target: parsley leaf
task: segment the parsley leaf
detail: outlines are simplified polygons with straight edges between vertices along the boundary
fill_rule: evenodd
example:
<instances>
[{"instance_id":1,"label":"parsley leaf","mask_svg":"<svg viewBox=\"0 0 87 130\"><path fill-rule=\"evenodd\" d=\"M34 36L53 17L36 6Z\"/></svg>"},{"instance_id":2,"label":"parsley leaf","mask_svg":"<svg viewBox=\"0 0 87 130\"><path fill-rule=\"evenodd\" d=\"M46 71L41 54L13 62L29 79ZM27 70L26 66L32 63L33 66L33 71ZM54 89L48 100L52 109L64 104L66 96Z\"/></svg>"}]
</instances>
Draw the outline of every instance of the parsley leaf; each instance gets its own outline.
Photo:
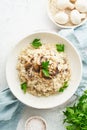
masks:
<instances>
[{"instance_id":1,"label":"parsley leaf","mask_svg":"<svg viewBox=\"0 0 87 130\"><path fill-rule=\"evenodd\" d=\"M42 62L42 68L44 69L48 69L49 61L45 61L47 62Z\"/></svg>"},{"instance_id":2,"label":"parsley leaf","mask_svg":"<svg viewBox=\"0 0 87 130\"><path fill-rule=\"evenodd\" d=\"M42 69L43 74L47 77L51 76L49 75L49 71L45 69Z\"/></svg>"},{"instance_id":3,"label":"parsley leaf","mask_svg":"<svg viewBox=\"0 0 87 130\"><path fill-rule=\"evenodd\" d=\"M50 76L48 68L49 64L49 61L45 61L47 62L42 62L41 66L42 64L42 71L44 75L44 76L49 77Z\"/></svg>"},{"instance_id":4,"label":"parsley leaf","mask_svg":"<svg viewBox=\"0 0 87 130\"><path fill-rule=\"evenodd\" d=\"M26 93L27 85L27 83L25 82L21 84L21 88L24 92L25 93Z\"/></svg>"},{"instance_id":5,"label":"parsley leaf","mask_svg":"<svg viewBox=\"0 0 87 130\"><path fill-rule=\"evenodd\" d=\"M68 125L66 127L67 130L87 130L87 91L85 91L83 95L79 98L78 102L71 107L67 107L66 109L67 110L63 112L65 116L64 123L68 123Z\"/></svg>"},{"instance_id":6,"label":"parsley leaf","mask_svg":"<svg viewBox=\"0 0 87 130\"><path fill-rule=\"evenodd\" d=\"M34 48L36 49L40 47L41 45L42 47L42 42L41 44L40 39L34 39L32 43L31 43Z\"/></svg>"},{"instance_id":7,"label":"parsley leaf","mask_svg":"<svg viewBox=\"0 0 87 130\"><path fill-rule=\"evenodd\" d=\"M65 81L63 85L64 86L60 88L59 91L59 92L63 92L65 89L66 88L68 87L68 81Z\"/></svg>"},{"instance_id":8,"label":"parsley leaf","mask_svg":"<svg viewBox=\"0 0 87 130\"><path fill-rule=\"evenodd\" d=\"M56 48L58 52L64 52L64 44L56 44Z\"/></svg>"}]
</instances>

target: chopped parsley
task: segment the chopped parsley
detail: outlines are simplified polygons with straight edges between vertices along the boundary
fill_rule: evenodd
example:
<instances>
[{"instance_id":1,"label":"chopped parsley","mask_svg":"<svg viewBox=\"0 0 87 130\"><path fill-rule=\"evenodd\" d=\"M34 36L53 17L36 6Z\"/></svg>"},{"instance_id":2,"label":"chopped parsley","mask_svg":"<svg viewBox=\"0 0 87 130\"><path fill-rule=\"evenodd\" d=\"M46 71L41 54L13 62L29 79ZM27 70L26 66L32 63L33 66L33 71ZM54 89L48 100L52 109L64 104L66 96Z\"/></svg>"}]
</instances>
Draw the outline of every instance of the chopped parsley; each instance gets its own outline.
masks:
<instances>
[{"instance_id":1,"label":"chopped parsley","mask_svg":"<svg viewBox=\"0 0 87 130\"><path fill-rule=\"evenodd\" d=\"M64 52L64 44L56 44L56 48L58 52Z\"/></svg>"},{"instance_id":2,"label":"chopped parsley","mask_svg":"<svg viewBox=\"0 0 87 130\"><path fill-rule=\"evenodd\" d=\"M42 62L42 71L44 75L44 76L49 77L50 76L48 68L49 64L49 61L45 61L47 62Z\"/></svg>"},{"instance_id":3,"label":"chopped parsley","mask_svg":"<svg viewBox=\"0 0 87 130\"><path fill-rule=\"evenodd\" d=\"M66 88L68 87L68 81L65 81L63 85L64 86L60 88L59 91L59 92L63 92L65 89Z\"/></svg>"},{"instance_id":4,"label":"chopped parsley","mask_svg":"<svg viewBox=\"0 0 87 130\"><path fill-rule=\"evenodd\" d=\"M25 93L26 93L27 85L27 83L25 82L21 84L21 88L24 92Z\"/></svg>"},{"instance_id":5,"label":"chopped parsley","mask_svg":"<svg viewBox=\"0 0 87 130\"><path fill-rule=\"evenodd\" d=\"M40 40L41 39L34 39L32 43L31 43L34 48L36 49L40 47L41 45L42 47L42 44Z\"/></svg>"}]
</instances>

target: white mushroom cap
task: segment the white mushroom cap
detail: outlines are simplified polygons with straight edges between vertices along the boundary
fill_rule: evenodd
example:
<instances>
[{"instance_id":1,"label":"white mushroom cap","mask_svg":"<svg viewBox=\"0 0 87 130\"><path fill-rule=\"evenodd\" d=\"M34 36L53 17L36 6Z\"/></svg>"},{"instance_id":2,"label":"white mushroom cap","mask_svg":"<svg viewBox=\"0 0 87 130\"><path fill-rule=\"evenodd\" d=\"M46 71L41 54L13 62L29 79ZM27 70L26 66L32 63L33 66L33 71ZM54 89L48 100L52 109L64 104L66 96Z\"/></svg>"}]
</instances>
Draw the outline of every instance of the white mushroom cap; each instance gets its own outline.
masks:
<instances>
[{"instance_id":1,"label":"white mushroom cap","mask_svg":"<svg viewBox=\"0 0 87 130\"><path fill-rule=\"evenodd\" d=\"M87 0L77 0L75 4L76 9L80 12L87 12Z\"/></svg>"},{"instance_id":2,"label":"white mushroom cap","mask_svg":"<svg viewBox=\"0 0 87 130\"><path fill-rule=\"evenodd\" d=\"M80 14L77 10L73 10L72 12L71 10L70 18L72 23L75 24L80 24L81 23L81 19L83 19L87 16L84 14Z\"/></svg>"},{"instance_id":3,"label":"white mushroom cap","mask_svg":"<svg viewBox=\"0 0 87 130\"><path fill-rule=\"evenodd\" d=\"M54 18L57 23L62 24L66 24L69 20L69 19L68 15L64 12L60 11L62 12L57 13Z\"/></svg>"},{"instance_id":4,"label":"white mushroom cap","mask_svg":"<svg viewBox=\"0 0 87 130\"><path fill-rule=\"evenodd\" d=\"M68 8L73 9L74 8L74 4L73 4L68 0L57 0L57 5L58 9L62 9L60 10Z\"/></svg>"}]
</instances>

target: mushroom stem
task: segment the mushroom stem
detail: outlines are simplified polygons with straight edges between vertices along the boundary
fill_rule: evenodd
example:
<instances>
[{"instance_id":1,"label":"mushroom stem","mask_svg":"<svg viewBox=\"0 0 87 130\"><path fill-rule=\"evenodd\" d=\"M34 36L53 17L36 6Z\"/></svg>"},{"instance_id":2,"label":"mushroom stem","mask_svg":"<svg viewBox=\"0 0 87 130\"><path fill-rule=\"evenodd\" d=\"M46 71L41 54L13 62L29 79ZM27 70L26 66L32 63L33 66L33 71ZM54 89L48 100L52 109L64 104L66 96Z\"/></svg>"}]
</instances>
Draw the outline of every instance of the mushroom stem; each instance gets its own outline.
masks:
<instances>
[{"instance_id":1,"label":"mushroom stem","mask_svg":"<svg viewBox=\"0 0 87 130\"><path fill-rule=\"evenodd\" d=\"M67 7L71 9L74 9L74 4L73 4L69 2Z\"/></svg>"}]
</instances>

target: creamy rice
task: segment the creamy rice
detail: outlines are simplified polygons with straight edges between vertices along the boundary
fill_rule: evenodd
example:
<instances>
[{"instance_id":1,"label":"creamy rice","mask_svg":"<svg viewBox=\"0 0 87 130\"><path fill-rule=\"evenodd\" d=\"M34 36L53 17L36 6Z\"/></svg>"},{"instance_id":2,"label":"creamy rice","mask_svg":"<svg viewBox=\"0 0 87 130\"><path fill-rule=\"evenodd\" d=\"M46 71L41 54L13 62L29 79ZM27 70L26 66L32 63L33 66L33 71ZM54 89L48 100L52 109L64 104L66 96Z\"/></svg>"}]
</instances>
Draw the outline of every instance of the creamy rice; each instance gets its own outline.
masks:
<instances>
[{"instance_id":1,"label":"creamy rice","mask_svg":"<svg viewBox=\"0 0 87 130\"><path fill-rule=\"evenodd\" d=\"M58 93L59 89L62 87L63 87L64 82L70 80L70 68L68 60L66 54L63 52L58 52L56 49L56 45L54 44L42 44L42 46L37 49L33 48L31 44L30 44L23 50L22 50L19 56L18 61L17 67L19 78L21 83L26 82L27 84L27 92L31 93L32 95L39 96L47 96ZM41 69L41 63L47 61L49 61L49 71L50 77L44 77Z\"/></svg>"}]
</instances>

